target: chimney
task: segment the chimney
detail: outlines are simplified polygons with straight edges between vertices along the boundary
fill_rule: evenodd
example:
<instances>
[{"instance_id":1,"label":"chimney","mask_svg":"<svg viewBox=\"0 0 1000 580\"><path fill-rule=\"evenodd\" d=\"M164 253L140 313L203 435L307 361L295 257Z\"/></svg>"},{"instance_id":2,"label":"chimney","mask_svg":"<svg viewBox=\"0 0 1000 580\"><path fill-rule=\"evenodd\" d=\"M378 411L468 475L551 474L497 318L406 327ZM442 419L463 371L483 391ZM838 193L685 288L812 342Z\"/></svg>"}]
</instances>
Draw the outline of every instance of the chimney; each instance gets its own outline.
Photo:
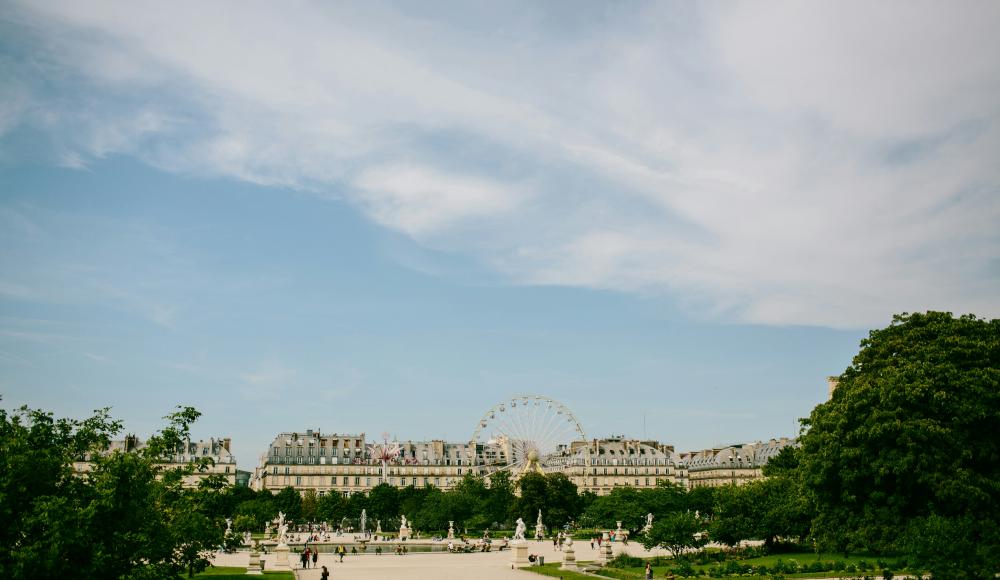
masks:
<instances>
[{"instance_id":1,"label":"chimney","mask_svg":"<svg viewBox=\"0 0 1000 580\"><path fill-rule=\"evenodd\" d=\"M827 376L828 390L829 390L828 394L828 398L832 399L833 394L837 387L839 383L839 377L835 376Z\"/></svg>"},{"instance_id":2,"label":"chimney","mask_svg":"<svg viewBox=\"0 0 1000 580\"><path fill-rule=\"evenodd\" d=\"M230 451L231 439L232 438L227 437L222 440L222 445L224 449L228 452Z\"/></svg>"}]
</instances>

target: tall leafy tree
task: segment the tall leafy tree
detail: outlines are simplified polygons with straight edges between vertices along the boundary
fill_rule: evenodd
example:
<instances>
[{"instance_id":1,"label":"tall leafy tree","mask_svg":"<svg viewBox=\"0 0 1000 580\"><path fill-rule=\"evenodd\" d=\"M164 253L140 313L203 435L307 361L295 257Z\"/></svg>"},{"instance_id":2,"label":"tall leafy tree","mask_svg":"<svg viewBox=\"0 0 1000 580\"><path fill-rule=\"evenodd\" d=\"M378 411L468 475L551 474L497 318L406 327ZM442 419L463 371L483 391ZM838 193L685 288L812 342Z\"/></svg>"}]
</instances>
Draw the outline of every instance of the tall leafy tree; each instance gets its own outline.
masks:
<instances>
[{"instance_id":1,"label":"tall leafy tree","mask_svg":"<svg viewBox=\"0 0 1000 580\"><path fill-rule=\"evenodd\" d=\"M546 476L546 488L547 508L544 512L548 526L554 530L562 527L577 517L579 513L580 500L577 486L565 475L561 473L554 473Z\"/></svg>"},{"instance_id":2,"label":"tall leafy tree","mask_svg":"<svg viewBox=\"0 0 1000 580\"><path fill-rule=\"evenodd\" d=\"M655 521L651 529L641 537L641 542L647 549L658 548L666 549L676 558L684 553L687 549L703 547L708 541L702 533L703 523L690 512L675 512Z\"/></svg>"},{"instance_id":3,"label":"tall leafy tree","mask_svg":"<svg viewBox=\"0 0 1000 580\"><path fill-rule=\"evenodd\" d=\"M947 312L897 315L889 327L872 331L842 375L830 401L816 407L804 424L801 461L802 482L816 508L814 532L823 543L841 549L906 550L932 569L936 566L934 543L946 538L962 548L949 565L961 567L962 554L969 554L967 577L976 577L976 552L1000 553L996 530L1000 528L1000 380L1000 321L967 316L955 317ZM965 530L963 534L950 534L955 529Z\"/></svg>"},{"instance_id":4,"label":"tall leafy tree","mask_svg":"<svg viewBox=\"0 0 1000 580\"><path fill-rule=\"evenodd\" d=\"M534 522L539 510L547 508L547 481L545 476L537 473L530 472L522 475L516 483L520 491L520 495L515 501L513 519L521 518L527 523Z\"/></svg>"},{"instance_id":5,"label":"tall leafy tree","mask_svg":"<svg viewBox=\"0 0 1000 580\"><path fill-rule=\"evenodd\" d=\"M274 498L274 505L277 510L284 513L286 518L297 523L301 522L302 512L302 496L294 487L286 486L277 493Z\"/></svg>"},{"instance_id":6,"label":"tall leafy tree","mask_svg":"<svg viewBox=\"0 0 1000 580\"><path fill-rule=\"evenodd\" d=\"M489 485L486 497L481 509L486 523L491 526L495 523L499 526L504 526L510 522L510 513L516 497L514 492L515 487L508 471L500 471L490 476Z\"/></svg>"},{"instance_id":7,"label":"tall leafy tree","mask_svg":"<svg viewBox=\"0 0 1000 580\"><path fill-rule=\"evenodd\" d=\"M320 497L317 502L317 520L327 522L333 526L337 526L347 513L347 499L343 497L340 493L335 492L328 493Z\"/></svg>"},{"instance_id":8,"label":"tall leafy tree","mask_svg":"<svg viewBox=\"0 0 1000 580\"><path fill-rule=\"evenodd\" d=\"M304 522L312 522L316 521L317 515L318 497L315 490L309 489L302 494L301 505L301 517Z\"/></svg>"},{"instance_id":9,"label":"tall leafy tree","mask_svg":"<svg viewBox=\"0 0 1000 580\"><path fill-rule=\"evenodd\" d=\"M83 421L53 418L51 414L24 408L12 415L0 410L0 515L6 518L1 532L4 542L0 549L0 576L11 578L65 578L69 577L131 579L176 577L181 572L193 573L207 565L207 553L222 542L223 531L207 498L220 491L210 485L198 490L183 488L184 478L208 464L210 459L174 468L166 465L166 458L177 453L188 438L190 425L199 415L193 408L182 408L167 417L169 424L139 452L99 454L121 427L104 410ZM92 469L83 477L73 475L71 461L94 453Z\"/></svg>"}]
</instances>

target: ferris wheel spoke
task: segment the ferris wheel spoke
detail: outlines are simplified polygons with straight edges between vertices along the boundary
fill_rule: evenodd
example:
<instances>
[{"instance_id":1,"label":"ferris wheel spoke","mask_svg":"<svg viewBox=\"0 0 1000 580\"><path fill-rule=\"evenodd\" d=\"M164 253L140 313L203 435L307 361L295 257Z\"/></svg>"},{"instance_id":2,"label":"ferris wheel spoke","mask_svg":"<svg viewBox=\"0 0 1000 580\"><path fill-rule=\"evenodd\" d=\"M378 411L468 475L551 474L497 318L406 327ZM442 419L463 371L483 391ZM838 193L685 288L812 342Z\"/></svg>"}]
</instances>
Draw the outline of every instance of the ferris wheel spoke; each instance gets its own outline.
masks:
<instances>
[{"instance_id":1,"label":"ferris wheel spoke","mask_svg":"<svg viewBox=\"0 0 1000 580\"><path fill-rule=\"evenodd\" d=\"M560 415L550 413L546 423L543 427L539 439L548 446L549 443L555 441L559 426L555 418L562 416ZM556 445L552 444L553 449L545 448L545 453L551 453Z\"/></svg>"},{"instance_id":2,"label":"ferris wheel spoke","mask_svg":"<svg viewBox=\"0 0 1000 580\"><path fill-rule=\"evenodd\" d=\"M546 470L557 469L569 460L559 451L559 447L587 437L570 410L559 402L543 396L520 394L506 399L487 411L474 430L472 444L482 448L482 453L477 459L484 472L493 473L502 470L518 473L527 467L530 455L537 454L539 465Z\"/></svg>"}]
</instances>

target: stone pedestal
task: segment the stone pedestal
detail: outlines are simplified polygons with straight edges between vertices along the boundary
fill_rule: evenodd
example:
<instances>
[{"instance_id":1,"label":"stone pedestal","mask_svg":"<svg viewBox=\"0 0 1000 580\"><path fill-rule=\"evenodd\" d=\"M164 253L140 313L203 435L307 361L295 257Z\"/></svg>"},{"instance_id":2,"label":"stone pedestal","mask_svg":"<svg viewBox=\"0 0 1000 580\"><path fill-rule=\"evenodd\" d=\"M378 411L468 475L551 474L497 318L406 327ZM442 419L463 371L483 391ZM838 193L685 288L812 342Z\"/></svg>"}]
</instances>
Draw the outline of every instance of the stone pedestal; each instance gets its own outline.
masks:
<instances>
[{"instance_id":1,"label":"stone pedestal","mask_svg":"<svg viewBox=\"0 0 1000 580\"><path fill-rule=\"evenodd\" d=\"M576 570L577 568L575 554L572 537L567 537L567 540L563 552L564 550L563 562L560 569L569 570Z\"/></svg>"},{"instance_id":2,"label":"stone pedestal","mask_svg":"<svg viewBox=\"0 0 1000 580\"><path fill-rule=\"evenodd\" d=\"M275 547L274 551L275 557L274 565L277 570L287 570L291 569L288 559L290 550L287 544L281 543Z\"/></svg>"},{"instance_id":3,"label":"stone pedestal","mask_svg":"<svg viewBox=\"0 0 1000 580\"><path fill-rule=\"evenodd\" d=\"M399 531L399 540L405 540L410 538L411 532L410 528L407 526L402 526Z\"/></svg>"},{"instance_id":4,"label":"stone pedestal","mask_svg":"<svg viewBox=\"0 0 1000 580\"><path fill-rule=\"evenodd\" d=\"M452 540L453 540L455 536L454 535L453 521L449 521L449 527L447 535L447 539Z\"/></svg>"},{"instance_id":5,"label":"stone pedestal","mask_svg":"<svg viewBox=\"0 0 1000 580\"><path fill-rule=\"evenodd\" d=\"M260 555L256 550L251 550L249 558L249 562L247 568L246 575L262 575Z\"/></svg>"},{"instance_id":6,"label":"stone pedestal","mask_svg":"<svg viewBox=\"0 0 1000 580\"><path fill-rule=\"evenodd\" d=\"M610 539L610 535L608 532L604 532L602 538L602 544L599 556L600 561L605 564L613 558L612 545Z\"/></svg>"},{"instance_id":7,"label":"stone pedestal","mask_svg":"<svg viewBox=\"0 0 1000 580\"><path fill-rule=\"evenodd\" d=\"M511 543L512 563L515 568L521 568L529 566L531 564L528 559L528 546L526 542L522 540Z\"/></svg>"}]
</instances>

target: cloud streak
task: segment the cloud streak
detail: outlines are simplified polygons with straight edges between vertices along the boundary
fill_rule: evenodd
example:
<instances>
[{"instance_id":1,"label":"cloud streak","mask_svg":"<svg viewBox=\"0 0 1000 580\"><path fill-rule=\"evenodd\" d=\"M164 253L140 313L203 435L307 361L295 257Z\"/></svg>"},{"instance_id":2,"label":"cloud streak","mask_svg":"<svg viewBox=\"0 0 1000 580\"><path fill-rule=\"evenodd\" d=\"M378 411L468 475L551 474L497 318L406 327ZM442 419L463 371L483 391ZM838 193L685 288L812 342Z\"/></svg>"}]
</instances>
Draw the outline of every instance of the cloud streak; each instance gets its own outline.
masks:
<instances>
[{"instance_id":1,"label":"cloud streak","mask_svg":"<svg viewBox=\"0 0 1000 580\"><path fill-rule=\"evenodd\" d=\"M4 28L18 25L31 58L14 53L5 60L14 80L4 91L19 97L0 112L0 129L11 135L23 126L50 132L60 163L81 167L112 154L134 155L167 170L219 175L346 199L376 222L438 250L469 254L518 283L579 286L671 296L700 316L756 323L849 327L882 324L892 312L936 308L998 316L1000 189L1000 42L993 33L1000 9L990 2L879 4L843 2L825 6L748 3L695 7L666 3L574 11L528 4L499 15L453 10L446 19L408 12L405 5L328 6L306 3L289 12L264 3L242 11L218 4L187 10L139 4L104 7L59 1L18 4ZM170 325L172 310L153 317Z\"/></svg>"}]
</instances>

